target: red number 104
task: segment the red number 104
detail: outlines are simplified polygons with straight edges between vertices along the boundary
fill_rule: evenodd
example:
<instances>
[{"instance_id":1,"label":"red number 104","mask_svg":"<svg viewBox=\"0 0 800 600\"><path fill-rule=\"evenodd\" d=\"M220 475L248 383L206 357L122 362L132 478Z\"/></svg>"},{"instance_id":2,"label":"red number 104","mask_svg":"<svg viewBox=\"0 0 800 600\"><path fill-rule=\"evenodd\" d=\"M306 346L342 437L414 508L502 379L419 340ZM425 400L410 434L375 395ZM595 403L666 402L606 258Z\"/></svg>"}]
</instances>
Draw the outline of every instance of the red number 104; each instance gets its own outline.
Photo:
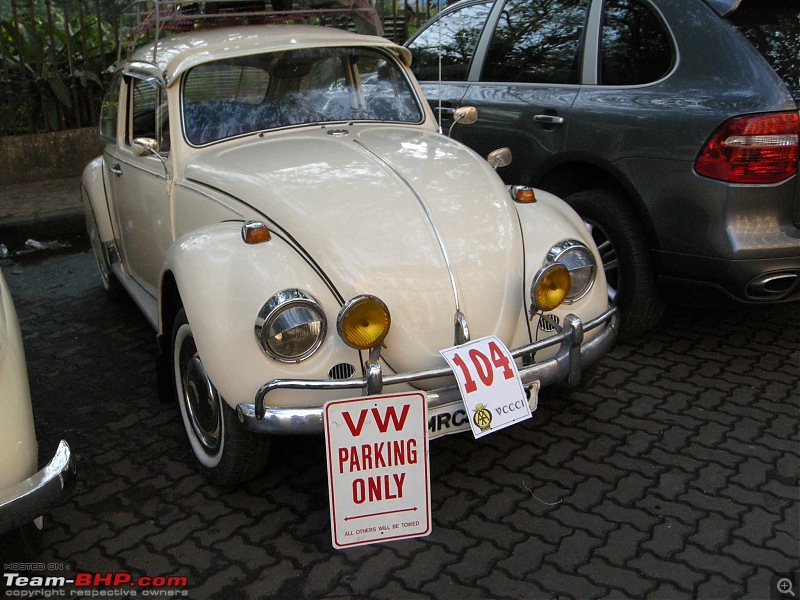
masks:
<instances>
[{"instance_id":1,"label":"red number 104","mask_svg":"<svg viewBox=\"0 0 800 600\"><path fill-rule=\"evenodd\" d=\"M488 387L492 385L494 378L494 368L502 369L504 379L508 380L514 377L513 371L510 366L509 358L500 348L495 341L489 341L490 358L479 350L474 348L469 350L468 355L477 374L483 384ZM471 393L477 390L477 384L471 373L469 367L458 352L453 357L453 363L460 368L464 376L466 393Z\"/></svg>"}]
</instances>

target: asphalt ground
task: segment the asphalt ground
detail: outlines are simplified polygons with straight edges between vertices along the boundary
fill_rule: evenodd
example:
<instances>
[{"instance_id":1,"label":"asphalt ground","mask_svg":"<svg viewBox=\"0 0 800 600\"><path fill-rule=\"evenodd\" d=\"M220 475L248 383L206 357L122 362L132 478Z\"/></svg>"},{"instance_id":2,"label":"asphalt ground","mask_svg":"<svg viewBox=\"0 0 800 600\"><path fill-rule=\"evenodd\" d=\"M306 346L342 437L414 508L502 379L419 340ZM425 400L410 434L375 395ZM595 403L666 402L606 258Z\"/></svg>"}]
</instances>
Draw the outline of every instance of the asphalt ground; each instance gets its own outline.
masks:
<instances>
[{"instance_id":1,"label":"asphalt ground","mask_svg":"<svg viewBox=\"0 0 800 600\"><path fill-rule=\"evenodd\" d=\"M249 484L229 490L212 486L193 468L177 406L156 400L155 336L132 301L110 302L102 292L91 254L74 247L67 253L44 250L0 263L14 296L23 332L42 459L53 452L59 439L67 439L78 457L78 481L70 498L47 518L43 549L32 574L125 573L133 577L186 576L185 588L89 587L77 591L124 595L171 592L188 598L669 598L792 598L777 582L787 577L798 594L800 489L800 336L798 306L672 308L652 333L615 346L584 390L543 392L533 419L476 441L468 432L430 442L433 531L428 537L341 550L332 548L324 449L322 437L276 438L266 473Z\"/></svg>"}]
</instances>

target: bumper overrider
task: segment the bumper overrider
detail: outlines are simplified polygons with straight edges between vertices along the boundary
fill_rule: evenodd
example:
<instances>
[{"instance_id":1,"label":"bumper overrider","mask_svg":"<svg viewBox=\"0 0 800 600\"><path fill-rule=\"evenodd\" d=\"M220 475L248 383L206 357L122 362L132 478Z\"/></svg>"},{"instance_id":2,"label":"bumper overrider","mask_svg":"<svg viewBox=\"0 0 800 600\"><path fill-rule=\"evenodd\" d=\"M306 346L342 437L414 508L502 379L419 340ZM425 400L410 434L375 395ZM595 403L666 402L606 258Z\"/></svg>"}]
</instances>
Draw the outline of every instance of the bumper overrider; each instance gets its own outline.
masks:
<instances>
[{"instance_id":1,"label":"bumper overrider","mask_svg":"<svg viewBox=\"0 0 800 600\"><path fill-rule=\"evenodd\" d=\"M32 521L51 510L62 498L74 481L76 474L76 465L68 443L62 440L57 449L54 456L45 467L27 479L8 488L0 490L0 533L14 529Z\"/></svg>"},{"instance_id":2,"label":"bumper overrider","mask_svg":"<svg viewBox=\"0 0 800 600\"><path fill-rule=\"evenodd\" d=\"M250 431L266 434L318 434L324 431L323 406L306 408L267 406L265 400L268 394L276 389L319 390L360 390L363 395L379 394L384 386L403 384L453 375L449 366L429 370L382 376L380 369L368 365L366 377L346 380L302 380L280 379L267 382L257 392L254 404L239 404L236 411L240 422ZM612 307L596 318L584 323L574 315L567 315L559 332L552 337L511 350L513 358L533 356L535 352L559 345L558 354L547 360L524 365L518 369L523 385L530 385L539 380L542 387L562 382L572 387L579 383L583 369L597 363L612 347L617 335L618 316L616 307ZM429 410L461 400L459 388L454 385L426 392ZM597 328L603 329L589 341L584 341L584 334Z\"/></svg>"}]
</instances>

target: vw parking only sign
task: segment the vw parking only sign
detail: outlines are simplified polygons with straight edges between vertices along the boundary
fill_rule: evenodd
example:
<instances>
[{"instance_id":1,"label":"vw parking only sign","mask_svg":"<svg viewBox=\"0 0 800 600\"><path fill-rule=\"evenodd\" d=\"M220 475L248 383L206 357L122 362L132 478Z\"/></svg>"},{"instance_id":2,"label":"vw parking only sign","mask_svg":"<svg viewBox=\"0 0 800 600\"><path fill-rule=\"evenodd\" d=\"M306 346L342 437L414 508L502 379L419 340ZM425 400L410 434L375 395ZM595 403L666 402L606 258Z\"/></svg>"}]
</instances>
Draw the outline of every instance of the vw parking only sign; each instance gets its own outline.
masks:
<instances>
[{"instance_id":1,"label":"vw parking only sign","mask_svg":"<svg viewBox=\"0 0 800 600\"><path fill-rule=\"evenodd\" d=\"M424 393L412 392L334 401L325 404L324 415L329 497L333 546L340 549L361 545L424 536L431 532L431 515L427 415L427 401Z\"/></svg>"}]
</instances>

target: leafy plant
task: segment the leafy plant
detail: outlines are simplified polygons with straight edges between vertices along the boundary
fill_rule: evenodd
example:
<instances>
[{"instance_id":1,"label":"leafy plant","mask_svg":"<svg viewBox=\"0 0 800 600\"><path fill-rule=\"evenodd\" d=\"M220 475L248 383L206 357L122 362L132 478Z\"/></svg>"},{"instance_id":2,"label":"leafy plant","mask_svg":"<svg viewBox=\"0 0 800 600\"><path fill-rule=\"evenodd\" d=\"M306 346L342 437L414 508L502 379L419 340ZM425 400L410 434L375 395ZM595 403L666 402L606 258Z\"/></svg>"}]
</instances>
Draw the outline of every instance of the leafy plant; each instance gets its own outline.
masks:
<instances>
[{"instance_id":1,"label":"leafy plant","mask_svg":"<svg viewBox=\"0 0 800 600\"><path fill-rule=\"evenodd\" d=\"M0 111L0 133L20 133L20 114L24 114L27 122L26 132L61 129L86 125L95 121L96 106L102 94L103 73L114 58L114 47L110 24L103 18L89 13L84 0L73 0L68 20L64 8L40 2L32 9L33 0L28 0L28 6L17 6L16 15L3 5L0 21L0 48L2 52Z\"/></svg>"}]
</instances>

